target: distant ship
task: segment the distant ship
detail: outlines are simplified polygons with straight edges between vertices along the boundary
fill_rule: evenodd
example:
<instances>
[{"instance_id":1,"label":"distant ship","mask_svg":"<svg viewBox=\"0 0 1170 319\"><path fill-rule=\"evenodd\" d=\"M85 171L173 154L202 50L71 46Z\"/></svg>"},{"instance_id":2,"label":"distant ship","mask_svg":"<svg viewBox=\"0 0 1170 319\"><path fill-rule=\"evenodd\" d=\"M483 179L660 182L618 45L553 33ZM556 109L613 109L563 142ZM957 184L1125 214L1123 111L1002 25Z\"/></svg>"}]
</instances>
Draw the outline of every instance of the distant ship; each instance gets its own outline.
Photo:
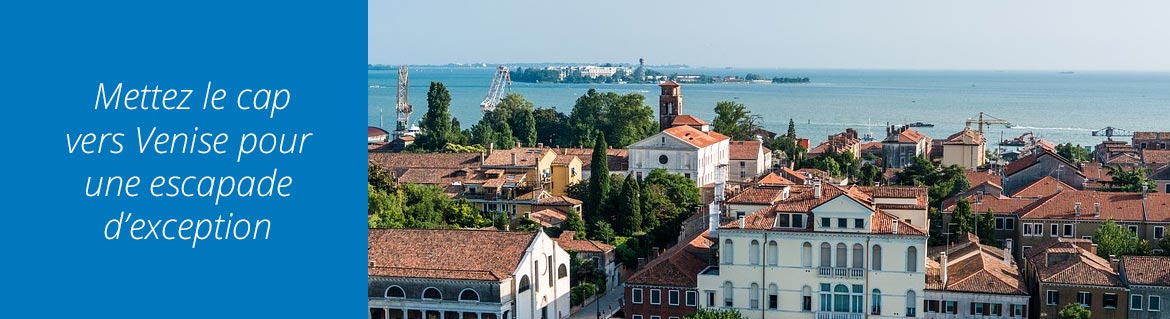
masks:
<instances>
[{"instance_id":1,"label":"distant ship","mask_svg":"<svg viewBox=\"0 0 1170 319\"><path fill-rule=\"evenodd\" d=\"M916 122L912 123L906 124L906 126L911 127L934 127L934 124L930 123L920 122Z\"/></svg>"},{"instance_id":2,"label":"distant ship","mask_svg":"<svg viewBox=\"0 0 1170 319\"><path fill-rule=\"evenodd\" d=\"M1076 72L1070 71L1061 71L1063 72L1059 72L1059 74L1073 74Z\"/></svg>"}]
</instances>

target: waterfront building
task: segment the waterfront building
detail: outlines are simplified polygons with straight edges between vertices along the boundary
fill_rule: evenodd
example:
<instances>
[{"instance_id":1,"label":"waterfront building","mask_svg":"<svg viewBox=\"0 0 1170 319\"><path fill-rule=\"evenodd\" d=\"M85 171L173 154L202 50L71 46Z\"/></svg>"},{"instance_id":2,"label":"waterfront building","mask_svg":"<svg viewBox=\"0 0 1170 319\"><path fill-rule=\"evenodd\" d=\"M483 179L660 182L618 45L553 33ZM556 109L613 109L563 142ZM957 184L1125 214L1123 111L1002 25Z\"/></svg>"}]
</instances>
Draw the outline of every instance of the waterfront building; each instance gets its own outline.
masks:
<instances>
[{"instance_id":1,"label":"waterfront building","mask_svg":"<svg viewBox=\"0 0 1170 319\"><path fill-rule=\"evenodd\" d=\"M1080 303L1091 311L1091 319L1099 319L1126 318L1128 314L1129 291L1125 286L1116 268L1110 261L1096 255L1096 245L1087 239L1069 238L1054 238L1025 251L1025 274L1033 293L1037 297L1032 304L1030 318L1056 318L1059 311L1070 303Z\"/></svg>"},{"instance_id":2,"label":"waterfront building","mask_svg":"<svg viewBox=\"0 0 1170 319\"><path fill-rule=\"evenodd\" d=\"M1005 193L1011 196L1018 190L1039 180L1046 176L1050 176L1075 189L1084 189L1086 178L1085 174L1081 171L1079 166L1074 164L1047 148L1041 148L1029 155L1019 158L1003 168L1002 186Z\"/></svg>"},{"instance_id":3,"label":"waterfront building","mask_svg":"<svg viewBox=\"0 0 1170 319\"><path fill-rule=\"evenodd\" d=\"M569 273L571 264L568 253L541 231L531 232L513 232L480 230L396 229L369 229L368 297L369 319L432 318L449 319L566 318L569 314Z\"/></svg>"},{"instance_id":4,"label":"waterfront building","mask_svg":"<svg viewBox=\"0 0 1170 319\"><path fill-rule=\"evenodd\" d=\"M761 141L731 141L729 144L729 171L728 179L742 181L749 180L753 180L760 176L768 173L772 167L772 151L762 145Z\"/></svg>"},{"instance_id":5,"label":"waterfront building","mask_svg":"<svg viewBox=\"0 0 1170 319\"><path fill-rule=\"evenodd\" d=\"M930 248L927 263L927 280L923 310L926 318L942 319L959 318L985 318L990 319L1027 318L1030 294L1013 257L1010 243L1002 249L981 244L978 237L968 233L951 245Z\"/></svg>"},{"instance_id":6,"label":"waterfront building","mask_svg":"<svg viewBox=\"0 0 1170 319\"><path fill-rule=\"evenodd\" d=\"M641 269L629 277L625 284L623 311L628 319L678 319L696 311L701 299L696 278L699 273L710 265L713 257L711 248L714 244L706 231L685 240L652 259Z\"/></svg>"},{"instance_id":7,"label":"waterfront building","mask_svg":"<svg viewBox=\"0 0 1170 319\"><path fill-rule=\"evenodd\" d=\"M973 170L986 164L985 151L985 139L982 133L965 127L964 129L947 137L942 143L942 157L941 164L945 166L954 165L959 165L969 170Z\"/></svg>"},{"instance_id":8,"label":"waterfront building","mask_svg":"<svg viewBox=\"0 0 1170 319\"><path fill-rule=\"evenodd\" d=\"M907 126L896 127L891 126L887 128L887 136L882 142L883 165L887 168L903 168L913 163L916 157L927 157L929 149L931 146L931 139L927 136Z\"/></svg>"},{"instance_id":9,"label":"waterfront building","mask_svg":"<svg viewBox=\"0 0 1170 319\"><path fill-rule=\"evenodd\" d=\"M1120 262L1120 267L1119 271L1122 279L1130 290L1129 294L1128 319L1170 319L1170 311L1166 310L1165 302L1170 299L1170 256L1122 256Z\"/></svg>"},{"instance_id":10,"label":"waterfront building","mask_svg":"<svg viewBox=\"0 0 1170 319\"><path fill-rule=\"evenodd\" d=\"M713 237L717 247L718 265L708 267L698 275L699 307L735 309L749 318L802 318L839 319L923 317L922 309L926 276L927 226L925 189L910 187L846 187L816 183L812 186L792 186L807 188L772 206L720 226Z\"/></svg>"}]
</instances>

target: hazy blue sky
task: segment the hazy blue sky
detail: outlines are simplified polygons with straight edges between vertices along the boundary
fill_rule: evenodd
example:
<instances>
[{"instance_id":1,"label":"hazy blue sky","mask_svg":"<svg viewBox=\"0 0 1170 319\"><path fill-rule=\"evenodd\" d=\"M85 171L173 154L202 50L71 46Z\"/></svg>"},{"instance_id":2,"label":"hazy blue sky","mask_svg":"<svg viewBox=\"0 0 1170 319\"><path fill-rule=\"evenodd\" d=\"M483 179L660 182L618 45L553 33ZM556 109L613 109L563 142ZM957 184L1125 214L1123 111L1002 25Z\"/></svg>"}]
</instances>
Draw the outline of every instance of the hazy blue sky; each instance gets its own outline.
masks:
<instances>
[{"instance_id":1,"label":"hazy blue sky","mask_svg":"<svg viewBox=\"0 0 1170 319\"><path fill-rule=\"evenodd\" d=\"M406 1L370 1L368 11L368 63L409 64L552 62L630 62L644 56L649 64L683 64L723 67L954 69L1131 70L1170 70L1170 1L947 1L943 0L901 1L608 1L454 1L414 0Z\"/></svg>"}]
</instances>

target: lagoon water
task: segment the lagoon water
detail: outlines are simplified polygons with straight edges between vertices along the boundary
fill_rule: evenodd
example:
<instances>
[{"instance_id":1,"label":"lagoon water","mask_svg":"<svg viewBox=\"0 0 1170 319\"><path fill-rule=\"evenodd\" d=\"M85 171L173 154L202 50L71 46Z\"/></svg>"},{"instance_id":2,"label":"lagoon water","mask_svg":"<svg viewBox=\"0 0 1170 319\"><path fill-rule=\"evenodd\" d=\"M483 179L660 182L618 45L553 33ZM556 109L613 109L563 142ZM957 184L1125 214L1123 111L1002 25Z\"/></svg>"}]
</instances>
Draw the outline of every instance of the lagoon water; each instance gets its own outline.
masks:
<instances>
[{"instance_id":1,"label":"lagoon water","mask_svg":"<svg viewBox=\"0 0 1170 319\"><path fill-rule=\"evenodd\" d=\"M1090 132L1109 126L1135 131L1170 131L1170 73L1081 71L1070 74L1054 71L928 71L861 70L699 69L655 69L666 74L744 75L751 72L767 76L810 77L812 84L683 84L683 112L711 121L715 102L729 100L744 104L752 113L763 116L763 127L776 132L785 132L789 118L795 119L798 135L811 139L814 145L832 134L852 126L862 134L870 132L879 140L884 137L886 123L931 122L935 127L917 129L934 138L942 138L963 128L964 121L982 112L1012 122L1011 129L999 124L985 129L989 142L1015 137L1030 131L1052 142L1095 145L1105 138L1092 136ZM410 72L410 100L416 109L411 120L417 122L426 111L426 92L431 81L443 82L452 95L451 113L467 129L481 118L479 106L490 85L495 68L441 67L411 67ZM646 96L646 103L657 112L658 87L650 84L562 84L513 82L509 92L521 93L538 107L553 107L568 115L576 99L590 88L621 93L638 93ZM368 124L379 126L379 109L383 110L386 127L393 127L397 74L396 70L368 70Z\"/></svg>"}]
</instances>

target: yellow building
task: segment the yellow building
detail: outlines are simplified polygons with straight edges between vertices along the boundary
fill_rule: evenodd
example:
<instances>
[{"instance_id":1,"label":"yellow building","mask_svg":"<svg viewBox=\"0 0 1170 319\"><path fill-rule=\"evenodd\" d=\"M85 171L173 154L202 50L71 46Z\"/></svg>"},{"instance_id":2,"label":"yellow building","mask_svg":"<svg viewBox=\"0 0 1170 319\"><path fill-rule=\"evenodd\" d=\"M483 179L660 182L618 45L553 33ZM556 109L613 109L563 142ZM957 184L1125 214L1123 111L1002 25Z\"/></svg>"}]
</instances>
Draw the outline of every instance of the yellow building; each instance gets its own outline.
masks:
<instances>
[{"instance_id":1,"label":"yellow building","mask_svg":"<svg viewBox=\"0 0 1170 319\"><path fill-rule=\"evenodd\" d=\"M552 176L550 184L547 189L551 194L560 196L567 195L566 190L568 185L580 182L582 179L582 162L580 158L574 155L557 155L552 164Z\"/></svg>"},{"instance_id":2,"label":"yellow building","mask_svg":"<svg viewBox=\"0 0 1170 319\"><path fill-rule=\"evenodd\" d=\"M985 140L982 133L966 128L961 131L950 136L946 140L943 144L942 164L945 166L954 165L958 165L970 170L986 164L985 151Z\"/></svg>"}]
</instances>

